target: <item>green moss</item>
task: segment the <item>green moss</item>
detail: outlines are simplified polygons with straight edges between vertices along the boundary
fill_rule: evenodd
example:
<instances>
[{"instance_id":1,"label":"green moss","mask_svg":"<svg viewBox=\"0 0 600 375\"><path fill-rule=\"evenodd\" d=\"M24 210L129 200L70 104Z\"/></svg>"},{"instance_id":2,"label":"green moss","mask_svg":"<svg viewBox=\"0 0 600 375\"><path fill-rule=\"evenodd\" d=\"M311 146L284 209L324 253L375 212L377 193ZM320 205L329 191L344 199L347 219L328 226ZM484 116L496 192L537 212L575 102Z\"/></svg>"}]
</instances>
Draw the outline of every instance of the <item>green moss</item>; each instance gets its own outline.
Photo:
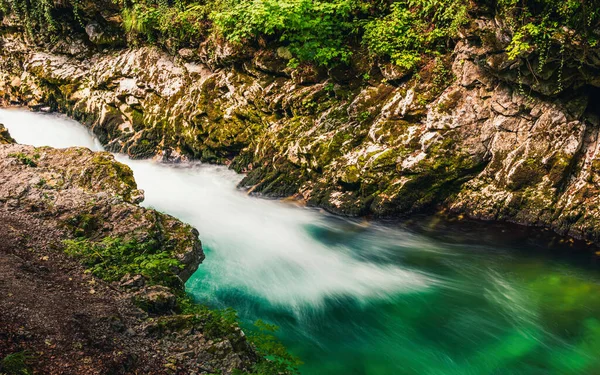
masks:
<instances>
[{"instance_id":1,"label":"green moss","mask_svg":"<svg viewBox=\"0 0 600 375\"><path fill-rule=\"evenodd\" d=\"M344 173L341 178L341 182L348 184L355 184L359 182L360 178L360 170L354 165L350 165L345 168L345 169Z\"/></svg>"},{"instance_id":2,"label":"green moss","mask_svg":"<svg viewBox=\"0 0 600 375\"><path fill-rule=\"evenodd\" d=\"M118 188L118 192L125 200L129 200L132 191L138 188L134 178L132 170L126 165L116 161L111 155L103 153L96 153L91 160L93 165L90 173L83 176L83 185L92 190L98 187L93 185L103 181L110 189Z\"/></svg>"},{"instance_id":3,"label":"green moss","mask_svg":"<svg viewBox=\"0 0 600 375\"><path fill-rule=\"evenodd\" d=\"M101 218L91 214L85 213L81 213L70 218L65 221L66 225L70 228L72 232L75 237L89 237L95 232L102 226L102 222Z\"/></svg>"},{"instance_id":4,"label":"green moss","mask_svg":"<svg viewBox=\"0 0 600 375\"><path fill-rule=\"evenodd\" d=\"M33 357L27 352L19 352L17 353L9 354L0 360L0 374L7 375L28 375L32 374L30 367L31 362L33 361Z\"/></svg>"},{"instance_id":5,"label":"green moss","mask_svg":"<svg viewBox=\"0 0 600 375\"><path fill-rule=\"evenodd\" d=\"M386 216L410 213L427 209L440 203L445 199L455 193L464 181L468 180L468 176L478 173L485 167L485 162L474 158L458 149L452 138L448 135L443 141L429 148L427 158L414 167L414 174L406 175L406 180L401 183L392 183L376 196L371 207L372 211L379 215Z\"/></svg>"},{"instance_id":6,"label":"green moss","mask_svg":"<svg viewBox=\"0 0 600 375\"><path fill-rule=\"evenodd\" d=\"M136 109L133 109L130 116L131 118L132 126L134 131L139 131L145 128L144 117L144 113Z\"/></svg>"},{"instance_id":7,"label":"green moss","mask_svg":"<svg viewBox=\"0 0 600 375\"><path fill-rule=\"evenodd\" d=\"M138 242L137 240L127 240L120 238L105 237L101 242L93 242L87 239L71 240L64 241L65 250L68 255L79 258L94 275L109 282L117 281L127 274L138 275L143 275L150 283L171 286L179 284L173 270L183 268L182 264L168 252L162 250L155 241Z\"/></svg>"},{"instance_id":8,"label":"green moss","mask_svg":"<svg viewBox=\"0 0 600 375\"><path fill-rule=\"evenodd\" d=\"M151 157L156 154L157 144L156 140L151 140L147 138L142 137L129 147L127 151L129 155L133 158L138 159L142 159ZM146 134L152 134L151 132Z\"/></svg>"},{"instance_id":9,"label":"green moss","mask_svg":"<svg viewBox=\"0 0 600 375\"><path fill-rule=\"evenodd\" d=\"M25 165L33 168L37 167L37 163L28 155L24 153L21 152L17 153L12 153L7 156L12 157L20 161L21 163Z\"/></svg>"},{"instance_id":10,"label":"green moss","mask_svg":"<svg viewBox=\"0 0 600 375\"><path fill-rule=\"evenodd\" d=\"M574 159L573 157L560 152L552 156L548 162L548 166L546 168L548 171L547 175L549 179L553 186L558 187L563 184L565 180L568 176L570 168Z\"/></svg>"},{"instance_id":11,"label":"green moss","mask_svg":"<svg viewBox=\"0 0 600 375\"><path fill-rule=\"evenodd\" d=\"M540 161L534 158L530 157L519 165L518 165L510 177L510 180L507 186L510 190L515 191L523 190L524 188L536 185L541 181L546 172L543 167Z\"/></svg>"}]
</instances>

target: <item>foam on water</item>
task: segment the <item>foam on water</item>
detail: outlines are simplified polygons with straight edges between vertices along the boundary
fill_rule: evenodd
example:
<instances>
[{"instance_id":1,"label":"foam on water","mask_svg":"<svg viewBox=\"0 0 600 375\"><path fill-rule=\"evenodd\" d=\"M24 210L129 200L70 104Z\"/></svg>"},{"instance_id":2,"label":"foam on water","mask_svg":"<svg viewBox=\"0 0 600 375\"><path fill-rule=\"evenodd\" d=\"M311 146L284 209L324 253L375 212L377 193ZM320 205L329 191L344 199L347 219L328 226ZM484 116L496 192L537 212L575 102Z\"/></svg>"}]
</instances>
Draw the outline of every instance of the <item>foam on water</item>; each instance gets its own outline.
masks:
<instances>
[{"instance_id":1,"label":"foam on water","mask_svg":"<svg viewBox=\"0 0 600 375\"><path fill-rule=\"evenodd\" d=\"M20 143L32 145L37 147L44 146L51 146L57 148L64 148L76 146L86 147L96 151L102 150L102 147L96 138L94 138L88 130L76 121L70 119L63 115L40 113L35 113L24 109L14 108L8 109L0 108L0 124L4 124L9 130L12 137Z\"/></svg>"},{"instance_id":2,"label":"foam on water","mask_svg":"<svg viewBox=\"0 0 600 375\"><path fill-rule=\"evenodd\" d=\"M202 271L210 273L203 290L207 293L216 288L232 288L280 305L295 309L308 304L313 307L321 305L325 299L354 297L358 299L389 298L398 293L425 290L433 281L429 276L391 264L372 262L342 245L327 245L314 238L307 230L308 226L328 225L316 211L296 207L280 202L250 197L235 187L241 177L225 168L191 163L179 165L167 165L148 160L133 160L118 154L117 159L132 168L139 187L145 191L145 205L173 215L197 227L205 247L210 249ZM99 150L97 142L88 131L76 122L61 116L36 114L21 110L0 110L0 119L18 142L39 146L46 145L56 147L83 146ZM372 254L384 250L374 247L365 250Z\"/></svg>"}]
</instances>

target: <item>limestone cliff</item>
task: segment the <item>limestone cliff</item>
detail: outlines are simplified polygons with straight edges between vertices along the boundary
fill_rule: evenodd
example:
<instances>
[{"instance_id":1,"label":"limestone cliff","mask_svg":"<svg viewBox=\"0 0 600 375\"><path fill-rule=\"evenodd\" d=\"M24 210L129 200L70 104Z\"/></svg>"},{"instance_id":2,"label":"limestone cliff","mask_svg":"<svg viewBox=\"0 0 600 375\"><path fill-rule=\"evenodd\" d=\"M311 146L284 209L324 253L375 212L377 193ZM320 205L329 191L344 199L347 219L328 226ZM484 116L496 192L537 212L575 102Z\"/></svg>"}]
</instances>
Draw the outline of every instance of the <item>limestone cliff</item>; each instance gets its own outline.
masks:
<instances>
[{"instance_id":1,"label":"limestone cliff","mask_svg":"<svg viewBox=\"0 0 600 375\"><path fill-rule=\"evenodd\" d=\"M560 233L600 243L600 214L597 203L600 179L598 165L597 67L566 67L559 96L552 77L558 68L554 61L542 75L518 62L509 61L503 49L511 39L499 22L483 17L472 24L451 54L423 68L418 75L407 75L388 65L370 65L357 57L350 68L325 70L309 66L289 69L285 49L236 49L226 44L206 43L196 50L184 49L174 56L154 47L118 47L102 50L94 45L91 33L49 46L32 46L20 32L5 31L0 38L0 98L4 104L26 104L35 109L46 107L64 112L91 128L108 149L143 159L157 155L168 160L187 158L226 164L247 175L241 184L256 193L279 197L297 195L310 203L344 215L401 216L433 207L487 220L502 220L551 228Z\"/></svg>"}]
</instances>

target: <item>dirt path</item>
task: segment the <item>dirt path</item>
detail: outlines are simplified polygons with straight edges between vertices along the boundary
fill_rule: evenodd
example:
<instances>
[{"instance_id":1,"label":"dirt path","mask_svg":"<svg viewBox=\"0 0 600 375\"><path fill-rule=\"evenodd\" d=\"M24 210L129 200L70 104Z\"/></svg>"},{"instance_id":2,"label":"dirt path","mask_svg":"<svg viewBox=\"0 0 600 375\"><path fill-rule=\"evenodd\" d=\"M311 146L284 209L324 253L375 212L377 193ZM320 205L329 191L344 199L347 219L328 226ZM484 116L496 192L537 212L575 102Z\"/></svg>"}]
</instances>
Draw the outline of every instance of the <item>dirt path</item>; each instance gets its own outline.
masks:
<instances>
[{"instance_id":1,"label":"dirt path","mask_svg":"<svg viewBox=\"0 0 600 375\"><path fill-rule=\"evenodd\" d=\"M153 351L152 344L137 334L135 330L140 311L121 298L120 293L85 273L83 268L75 261L65 256L59 247L64 234L47 223L0 209L0 358L10 353L27 350L33 355L32 364L37 374L81 374L164 373L161 356Z\"/></svg>"}]
</instances>

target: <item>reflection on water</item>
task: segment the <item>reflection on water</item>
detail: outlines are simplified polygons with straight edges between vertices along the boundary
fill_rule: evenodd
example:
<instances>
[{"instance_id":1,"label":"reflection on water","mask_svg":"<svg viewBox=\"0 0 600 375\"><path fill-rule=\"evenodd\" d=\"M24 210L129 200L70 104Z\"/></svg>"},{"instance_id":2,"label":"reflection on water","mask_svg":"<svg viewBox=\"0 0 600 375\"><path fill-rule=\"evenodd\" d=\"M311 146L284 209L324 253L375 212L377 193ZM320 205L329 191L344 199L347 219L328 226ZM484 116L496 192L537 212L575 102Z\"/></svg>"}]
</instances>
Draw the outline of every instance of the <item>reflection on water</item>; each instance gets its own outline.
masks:
<instances>
[{"instance_id":1,"label":"reflection on water","mask_svg":"<svg viewBox=\"0 0 600 375\"><path fill-rule=\"evenodd\" d=\"M378 224L344 219L280 202L252 198L234 188L240 177L223 168L196 164L166 165L148 161L135 161L119 156L119 160L131 166L140 187L146 191L145 204L176 216L198 227L208 258L188 283L188 290L200 301L216 307L233 306L247 324L259 318L281 326L279 336L305 363L302 372L308 374L600 374L600 285L596 270L578 266L568 258L554 256L529 243L531 233L503 226L496 231L486 229L494 226L453 226L420 217L409 226L405 223ZM0 119L19 142L55 146L78 145L97 147L86 130L66 118L0 109Z\"/></svg>"}]
</instances>

